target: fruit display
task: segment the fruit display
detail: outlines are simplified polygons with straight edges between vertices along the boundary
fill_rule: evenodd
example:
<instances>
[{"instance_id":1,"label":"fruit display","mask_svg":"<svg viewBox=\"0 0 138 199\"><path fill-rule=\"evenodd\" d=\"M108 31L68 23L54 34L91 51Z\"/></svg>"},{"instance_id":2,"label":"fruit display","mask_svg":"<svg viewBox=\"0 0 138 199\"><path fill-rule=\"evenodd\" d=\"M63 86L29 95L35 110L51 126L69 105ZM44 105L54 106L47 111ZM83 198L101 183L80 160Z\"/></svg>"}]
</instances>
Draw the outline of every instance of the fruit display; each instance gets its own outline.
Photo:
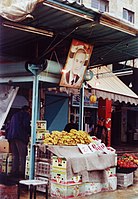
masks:
<instances>
[{"instance_id":1,"label":"fruit display","mask_svg":"<svg viewBox=\"0 0 138 199\"><path fill-rule=\"evenodd\" d=\"M117 163L119 167L128 168L133 168L138 167L138 157L135 155L126 153L124 154L119 158L118 159Z\"/></svg>"},{"instance_id":2,"label":"fruit display","mask_svg":"<svg viewBox=\"0 0 138 199\"><path fill-rule=\"evenodd\" d=\"M47 133L45 136L44 144L53 145L72 146L76 146L78 144L90 144L93 140L89 135L87 132L80 130L78 131L74 129L71 129L69 133L65 131L52 131L52 133Z\"/></svg>"}]
</instances>

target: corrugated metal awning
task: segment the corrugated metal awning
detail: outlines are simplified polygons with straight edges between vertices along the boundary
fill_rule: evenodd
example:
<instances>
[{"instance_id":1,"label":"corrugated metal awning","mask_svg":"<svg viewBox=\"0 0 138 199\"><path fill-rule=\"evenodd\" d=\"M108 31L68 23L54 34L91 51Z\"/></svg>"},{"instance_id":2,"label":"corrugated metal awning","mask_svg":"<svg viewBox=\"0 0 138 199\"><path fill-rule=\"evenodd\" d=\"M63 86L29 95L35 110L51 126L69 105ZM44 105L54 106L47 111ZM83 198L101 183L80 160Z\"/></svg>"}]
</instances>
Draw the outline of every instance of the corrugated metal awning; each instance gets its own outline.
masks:
<instances>
[{"instance_id":1,"label":"corrugated metal awning","mask_svg":"<svg viewBox=\"0 0 138 199\"><path fill-rule=\"evenodd\" d=\"M134 59L138 57L138 30L136 26L123 20L110 15L109 13L103 13L90 7L90 9L86 4L82 5L78 4L75 0L45 0L40 2L30 14L34 17L18 22L10 21L2 17L0 17L0 64L4 62L10 61L14 61L31 60L37 56L49 59L54 49L56 51L58 59L61 64L65 64L67 54L72 38L75 38L94 45L94 47L90 62L90 66L100 66L119 62ZM21 8L19 5L19 12ZM25 11L25 16L27 14ZM27 2L31 2L31 0Z\"/></svg>"},{"instance_id":2,"label":"corrugated metal awning","mask_svg":"<svg viewBox=\"0 0 138 199\"><path fill-rule=\"evenodd\" d=\"M138 103L138 96L127 86L114 74L113 74L111 70L110 70L105 66L104 66L100 68L96 68L92 69L93 74L94 72L94 76L91 81L86 82L95 90L95 93L98 98L101 97L104 99L108 98L108 99L121 102L129 103L137 105Z\"/></svg>"}]
</instances>

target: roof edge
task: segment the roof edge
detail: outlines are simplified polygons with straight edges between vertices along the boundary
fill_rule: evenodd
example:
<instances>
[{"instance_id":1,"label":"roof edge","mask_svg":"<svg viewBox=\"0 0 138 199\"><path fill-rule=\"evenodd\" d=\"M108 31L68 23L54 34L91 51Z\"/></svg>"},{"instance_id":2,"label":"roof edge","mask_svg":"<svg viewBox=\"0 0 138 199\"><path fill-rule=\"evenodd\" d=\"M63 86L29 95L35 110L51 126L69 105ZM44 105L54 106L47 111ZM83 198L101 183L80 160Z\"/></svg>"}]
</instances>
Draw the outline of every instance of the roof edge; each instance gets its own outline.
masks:
<instances>
[{"instance_id":1,"label":"roof edge","mask_svg":"<svg viewBox=\"0 0 138 199\"><path fill-rule=\"evenodd\" d=\"M100 24L107 26L111 28L118 29L116 30L122 31L128 34L130 34L134 36L137 36L138 34L138 29L133 26L130 24L129 24L123 20L120 19L113 16L108 13L101 13L100 22Z\"/></svg>"}]
</instances>

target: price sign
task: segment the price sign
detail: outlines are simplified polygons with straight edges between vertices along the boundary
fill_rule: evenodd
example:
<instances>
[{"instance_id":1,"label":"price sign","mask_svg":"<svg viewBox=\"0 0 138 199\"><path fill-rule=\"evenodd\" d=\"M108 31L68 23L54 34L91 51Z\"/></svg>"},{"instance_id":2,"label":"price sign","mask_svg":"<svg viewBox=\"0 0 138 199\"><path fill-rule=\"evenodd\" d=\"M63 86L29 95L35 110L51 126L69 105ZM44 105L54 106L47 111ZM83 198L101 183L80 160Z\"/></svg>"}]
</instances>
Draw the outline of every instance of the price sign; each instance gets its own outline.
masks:
<instances>
[{"instance_id":1,"label":"price sign","mask_svg":"<svg viewBox=\"0 0 138 199\"><path fill-rule=\"evenodd\" d=\"M90 147L91 151L96 152L102 152L107 149L106 148L106 147L104 143L102 143L98 144L98 145L94 143L90 143L89 145L89 149Z\"/></svg>"},{"instance_id":2,"label":"price sign","mask_svg":"<svg viewBox=\"0 0 138 199\"><path fill-rule=\"evenodd\" d=\"M88 153L92 153L92 152L88 146L89 145L81 144L76 145L79 147L80 151L84 154Z\"/></svg>"},{"instance_id":3,"label":"price sign","mask_svg":"<svg viewBox=\"0 0 138 199\"><path fill-rule=\"evenodd\" d=\"M94 143L90 143L89 145L89 149L90 148L92 152L97 152L97 145Z\"/></svg>"},{"instance_id":4,"label":"price sign","mask_svg":"<svg viewBox=\"0 0 138 199\"><path fill-rule=\"evenodd\" d=\"M109 153L115 153L117 151L115 149L111 147L107 147L108 154Z\"/></svg>"}]
</instances>

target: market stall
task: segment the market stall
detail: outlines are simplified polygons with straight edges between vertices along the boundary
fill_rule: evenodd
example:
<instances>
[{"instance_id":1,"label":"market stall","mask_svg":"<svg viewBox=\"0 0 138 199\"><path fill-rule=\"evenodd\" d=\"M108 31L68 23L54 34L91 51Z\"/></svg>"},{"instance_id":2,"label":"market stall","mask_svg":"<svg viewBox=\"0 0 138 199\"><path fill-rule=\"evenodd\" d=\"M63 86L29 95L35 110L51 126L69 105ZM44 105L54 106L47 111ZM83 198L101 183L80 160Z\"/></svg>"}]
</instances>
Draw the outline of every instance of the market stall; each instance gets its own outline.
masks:
<instances>
[{"instance_id":1,"label":"market stall","mask_svg":"<svg viewBox=\"0 0 138 199\"><path fill-rule=\"evenodd\" d=\"M45 138L43 141L36 143L35 166L36 164L35 173L35 178L41 180L46 181L48 178L50 182L49 189L50 195L54 197L69 198L77 196L84 196L89 195L103 191L112 191L117 189L116 164L117 166L117 156L114 149L110 147L106 147L103 143L95 137L90 137L87 132L74 130L72 129L69 133L62 131L63 132L54 131L50 134L51 133L45 133ZM45 191L45 187L38 187L38 191ZM27 168L26 178L29 173L29 166Z\"/></svg>"}]
</instances>

